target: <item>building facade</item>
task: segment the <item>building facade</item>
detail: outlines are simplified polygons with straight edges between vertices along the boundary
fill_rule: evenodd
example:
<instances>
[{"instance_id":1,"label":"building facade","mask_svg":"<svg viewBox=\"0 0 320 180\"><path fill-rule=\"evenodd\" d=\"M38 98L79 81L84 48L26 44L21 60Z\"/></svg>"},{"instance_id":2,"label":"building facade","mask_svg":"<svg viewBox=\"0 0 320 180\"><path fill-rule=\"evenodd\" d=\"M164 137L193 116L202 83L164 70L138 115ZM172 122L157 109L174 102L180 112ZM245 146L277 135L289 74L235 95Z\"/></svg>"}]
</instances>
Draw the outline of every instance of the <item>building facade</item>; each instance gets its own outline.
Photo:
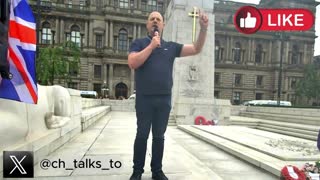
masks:
<instances>
[{"instance_id":1,"label":"building facade","mask_svg":"<svg viewBox=\"0 0 320 180\"><path fill-rule=\"evenodd\" d=\"M59 84L65 87L82 90L91 90L95 91L101 96L108 96L111 98L128 97L134 93L134 71L129 68L127 64L127 58L129 46L134 39L146 36L147 32L146 27L146 21L149 13L156 9L163 13L168 3L167 0L96 0L92 1L86 0L43 0L37 1L35 0L30 2L35 15L39 22L38 30L39 34L38 42L41 46L59 44L68 41L74 41L81 49L80 68L77 70L70 70L71 79L67 82L54 80L54 84Z\"/></svg>"},{"instance_id":2,"label":"building facade","mask_svg":"<svg viewBox=\"0 0 320 180\"><path fill-rule=\"evenodd\" d=\"M134 39L146 36L147 32L145 25L148 14L154 10L164 12L170 0L96 0L92 1L86 0L40 0L38 6L36 0L30 1L36 16L39 12L39 44L58 44L70 40L78 44L82 51L79 70L72 72L70 82L60 82L62 86L82 90L95 90L101 95L113 98L128 97L134 92L134 71L127 66L127 58L129 46ZM294 88L299 78L303 77L303 68L305 64L311 63L314 51L315 30L313 28L306 32L294 32L282 34L271 32L260 32L250 35L246 35L238 32L233 25L233 17L238 8L247 4L216 0L213 1L215 9L215 45L214 49L215 53L215 97L223 99L230 99L233 104L239 104L247 100L260 99L271 99L276 100L280 94L281 100L287 100L294 103L298 101L294 92ZM307 8L315 13L316 2L312 0L261 0L260 4L252 6L271 8ZM279 76L280 64L282 65L281 79ZM281 93L279 90L279 78L281 81Z\"/></svg>"},{"instance_id":3,"label":"building facade","mask_svg":"<svg viewBox=\"0 0 320 180\"><path fill-rule=\"evenodd\" d=\"M233 17L238 8L249 4L244 4L215 0L215 25L216 29L215 36L215 97L223 99L230 99L233 104L239 104L245 101L252 100L277 100L279 96L281 100L291 101L294 104L301 103L302 99L298 99L295 93L295 87L298 81L303 75L304 65L312 63L314 51L315 31L314 27L308 31L300 32L259 32L248 35L240 33L236 30L233 24ZM317 2L310 0L261 0L259 5L251 5L260 8L305 8L310 10L315 14ZM282 65L282 71L279 70Z\"/></svg>"}]
</instances>

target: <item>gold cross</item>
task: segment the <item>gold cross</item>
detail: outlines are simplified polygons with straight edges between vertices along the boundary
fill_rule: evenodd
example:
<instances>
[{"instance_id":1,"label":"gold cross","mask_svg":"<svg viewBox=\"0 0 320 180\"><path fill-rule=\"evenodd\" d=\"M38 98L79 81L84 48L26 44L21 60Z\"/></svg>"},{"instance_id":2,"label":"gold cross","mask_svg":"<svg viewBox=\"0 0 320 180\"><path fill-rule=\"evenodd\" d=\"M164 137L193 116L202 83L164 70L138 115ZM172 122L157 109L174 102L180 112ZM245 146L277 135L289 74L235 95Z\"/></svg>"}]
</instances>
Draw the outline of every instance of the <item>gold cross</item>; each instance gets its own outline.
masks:
<instances>
[{"instance_id":1,"label":"gold cross","mask_svg":"<svg viewBox=\"0 0 320 180\"><path fill-rule=\"evenodd\" d=\"M197 7L193 7L193 12L189 13L188 15L192 17L193 17L193 23L192 38L192 42L196 41L195 40L196 26L196 19L199 15L198 10L197 12Z\"/></svg>"}]
</instances>

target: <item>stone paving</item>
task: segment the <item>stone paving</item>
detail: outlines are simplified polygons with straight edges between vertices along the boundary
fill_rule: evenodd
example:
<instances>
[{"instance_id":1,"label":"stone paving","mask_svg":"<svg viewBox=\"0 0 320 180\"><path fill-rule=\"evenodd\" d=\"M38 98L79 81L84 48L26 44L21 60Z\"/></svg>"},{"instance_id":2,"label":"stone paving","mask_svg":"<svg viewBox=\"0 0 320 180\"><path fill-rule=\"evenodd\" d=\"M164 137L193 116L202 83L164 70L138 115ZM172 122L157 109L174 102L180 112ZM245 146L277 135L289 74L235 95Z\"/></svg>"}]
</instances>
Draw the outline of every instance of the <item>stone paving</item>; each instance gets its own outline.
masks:
<instances>
[{"instance_id":1,"label":"stone paving","mask_svg":"<svg viewBox=\"0 0 320 180\"><path fill-rule=\"evenodd\" d=\"M39 163L35 165L35 179L87 179L128 180L132 172L132 151L136 128L135 112L118 112L112 111L105 116L99 121L93 125L47 157L47 161L53 162L58 161L53 165L57 166L60 159L60 168L46 167L46 170L42 169ZM166 138L166 146L164 160L163 162L164 166L163 170L171 180L219 180L224 179L229 180L238 179L255 180L253 179L269 180L278 179L273 175L268 173L239 159L180 130L175 127L168 127ZM142 180L151 180L150 161L150 152L151 142L149 137L149 139L145 170ZM77 169L73 166L76 159ZM87 166L91 163L91 167Z\"/></svg>"},{"instance_id":2,"label":"stone paving","mask_svg":"<svg viewBox=\"0 0 320 180\"><path fill-rule=\"evenodd\" d=\"M243 145L277 158L281 160L290 161L317 161L320 157L320 153L316 145L315 141L308 140L270 132L245 127L233 126L198 126L197 128L209 133L215 135L222 137L230 141L236 142L239 144Z\"/></svg>"}]
</instances>

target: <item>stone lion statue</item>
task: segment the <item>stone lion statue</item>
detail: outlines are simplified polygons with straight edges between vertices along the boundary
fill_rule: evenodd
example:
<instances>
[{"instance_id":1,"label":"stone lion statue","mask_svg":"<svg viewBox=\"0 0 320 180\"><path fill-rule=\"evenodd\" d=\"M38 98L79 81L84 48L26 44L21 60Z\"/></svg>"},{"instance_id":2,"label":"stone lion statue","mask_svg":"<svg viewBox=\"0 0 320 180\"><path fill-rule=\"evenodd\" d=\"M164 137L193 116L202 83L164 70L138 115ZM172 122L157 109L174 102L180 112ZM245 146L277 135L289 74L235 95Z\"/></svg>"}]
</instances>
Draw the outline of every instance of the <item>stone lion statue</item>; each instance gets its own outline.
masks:
<instances>
[{"instance_id":1,"label":"stone lion statue","mask_svg":"<svg viewBox=\"0 0 320 180\"><path fill-rule=\"evenodd\" d=\"M69 93L67 89L60 86L44 86L38 85L38 103L36 105L13 101L12 100L0 99L0 149L16 143L23 142L44 136L53 128L59 128L65 125L71 118L71 98Z\"/></svg>"}]
</instances>

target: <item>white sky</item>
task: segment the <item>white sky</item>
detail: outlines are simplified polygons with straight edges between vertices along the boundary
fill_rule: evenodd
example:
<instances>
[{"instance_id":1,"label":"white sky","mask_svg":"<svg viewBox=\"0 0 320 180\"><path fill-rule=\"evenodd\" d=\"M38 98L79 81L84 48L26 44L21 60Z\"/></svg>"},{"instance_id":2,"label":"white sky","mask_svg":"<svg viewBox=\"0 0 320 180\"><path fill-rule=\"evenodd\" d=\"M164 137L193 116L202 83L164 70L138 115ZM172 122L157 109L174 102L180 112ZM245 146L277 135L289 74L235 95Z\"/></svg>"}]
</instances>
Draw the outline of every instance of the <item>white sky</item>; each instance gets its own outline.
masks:
<instances>
[{"instance_id":1,"label":"white sky","mask_svg":"<svg viewBox=\"0 0 320 180\"><path fill-rule=\"evenodd\" d=\"M320 5L318 5L316 9L316 17L315 26L316 32L316 36L320 36ZM314 49L315 49L314 55L320 55L320 38L317 38L315 41L315 45ZM254 4L257 4L261 1L259 0L231 0L229 1L242 2ZM316 2L320 2L320 0L315 0Z\"/></svg>"}]
</instances>

